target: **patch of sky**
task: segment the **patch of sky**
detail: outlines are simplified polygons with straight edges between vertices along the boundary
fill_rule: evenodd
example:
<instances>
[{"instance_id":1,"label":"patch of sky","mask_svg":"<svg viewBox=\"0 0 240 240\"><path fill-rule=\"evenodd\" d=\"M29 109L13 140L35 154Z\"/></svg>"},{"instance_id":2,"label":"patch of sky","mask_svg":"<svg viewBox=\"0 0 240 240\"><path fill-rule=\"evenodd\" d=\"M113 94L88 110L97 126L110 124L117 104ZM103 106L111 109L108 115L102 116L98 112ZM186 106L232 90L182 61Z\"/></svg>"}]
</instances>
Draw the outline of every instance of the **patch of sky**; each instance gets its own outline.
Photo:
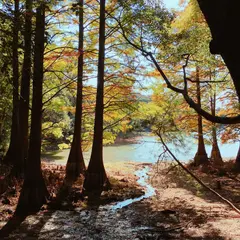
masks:
<instances>
[{"instance_id":1,"label":"patch of sky","mask_svg":"<svg viewBox=\"0 0 240 240\"><path fill-rule=\"evenodd\" d=\"M166 8L170 9L174 8L175 9L179 7L179 0L163 0L163 4L164 4Z\"/></svg>"}]
</instances>

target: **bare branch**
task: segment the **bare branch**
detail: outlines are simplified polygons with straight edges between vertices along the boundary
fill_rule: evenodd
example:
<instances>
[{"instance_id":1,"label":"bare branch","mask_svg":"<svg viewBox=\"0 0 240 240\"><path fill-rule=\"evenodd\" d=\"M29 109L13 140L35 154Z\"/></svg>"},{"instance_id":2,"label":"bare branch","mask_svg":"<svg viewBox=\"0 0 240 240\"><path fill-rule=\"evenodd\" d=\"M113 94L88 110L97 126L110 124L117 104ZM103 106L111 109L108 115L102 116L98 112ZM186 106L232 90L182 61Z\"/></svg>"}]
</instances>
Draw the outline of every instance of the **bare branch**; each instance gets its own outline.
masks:
<instances>
[{"instance_id":1,"label":"bare branch","mask_svg":"<svg viewBox=\"0 0 240 240\"><path fill-rule=\"evenodd\" d=\"M127 37L126 33L120 20L108 13L119 25L122 32L122 35L127 42L136 49L142 52L143 56L145 56L149 61L149 57L154 64L154 65L159 72L163 79L167 85L168 88L178 93L182 94L184 98L190 107L192 108L199 114L208 120L212 122L224 124L233 124L240 123L240 115L238 115L234 117L224 117L214 116L204 110L196 103L194 101L187 93L186 90L186 85L184 89L182 89L178 88L172 85L168 78L165 74L160 66L151 52L149 52L138 45Z\"/></svg>"}]
</instances>

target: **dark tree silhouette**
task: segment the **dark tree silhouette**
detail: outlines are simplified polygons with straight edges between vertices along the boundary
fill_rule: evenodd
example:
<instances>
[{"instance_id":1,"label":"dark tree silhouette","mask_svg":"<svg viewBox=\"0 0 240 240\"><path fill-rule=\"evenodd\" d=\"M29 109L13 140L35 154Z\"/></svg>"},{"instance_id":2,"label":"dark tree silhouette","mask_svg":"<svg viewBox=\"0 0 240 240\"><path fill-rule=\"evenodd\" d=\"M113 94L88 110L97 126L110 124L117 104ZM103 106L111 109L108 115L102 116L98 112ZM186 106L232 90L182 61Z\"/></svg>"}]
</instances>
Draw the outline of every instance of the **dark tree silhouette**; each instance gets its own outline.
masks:
<instances>
[{"instance_id":1,"label":"dark tree silhouette","mask_svg":"<svg viewBox=\"0 0 240 240\"><path fill-rule=\"evenodd\" d=\"M21 126L19 130L18 145L18 150L15 156L16 162L18 166L18 170L22 172L24 171L27 156L28 146L28 129L29 125L28 121L29 115L29 105L30 85L31 73L32 51L32 0L26 0L25 24L24 35L24 57L22 69L21 88L20 94L19 113L19 126Z\"/></svg>"},{"instance_id":2,"label":"dark tree silhouette","mask_svg":"<svg viewBox=\"0 0 240 240\"><path fill-rule=\"evenodd\" d=\"M42 119L42 99L43 77L43 67L44 45L45 21L45 5L43 1L37 9L36 18L35 43L34 54L34 63L33 86L32 107L31 126L29 146L28 156L25 175L24 176L24 182L22 190L20 196L16 212L17 213L33 212L38 210L46 200L46 197L48 197L48 192L42 175L41 166L41 141Z\"/></svg>"},{"instance_id":3,"label":"dark tree silhouette","mask_svg":"<svg viewBox=\"0 0 240 240\"><path fill-rule=\"evenodd\" d=\"M235 161L235 166L237 170L240 170L240 145L239 143L239 147L237 155Z\"/></svg>"},{"instance_id":4,"label":"dark tree silhouette","mask_svg":"<svg viewBox=\"0 0 240 240\"><path fill-rule=\"evenodd\" d=\"M13 166L14 171L14 175L18 175L17 173L21 172L21 168L16 160L17 160L16 155L14 154L18 153L18 149L19 117L19 58L18 54L19 32L19 20L20 15L19 6L19 2L20 1L16 0L14 2L14 17L13 21L12 38L12 69L13 73L12 80L13 92L13 96L12 107L13 105L12 114L12 122L11 129L10 144L8 150L4 159L4 162L8 164L12 164Z\"/></svg>"},{"instance_id":5,"label":"dark tree silhouette","mask_svg":"<svg viewBox=\"0 0 240 240\"><path fill-rule=\"evenodd\" d=\"M240 60L239 56L240 54L240 48L239 41L240 43L240 38L239 34L237 30L239 25L239 14L240 2L237 0L228 1L224 0L197 0L201 10L204 15L212 34L212 40L210 44L210 50L212 54L219 54L221 55L229 70L235 86L236 92L240 102L240 70L239 72Z\"/></svg>"},{"instance_id":6,"label":"dark tree silhouette","mask_svg":"<svg viewBox=\"0 0 240 240\"><path fill-rule=\"evenodd\" d=\"M78 50L79 54L78 61L78 66L77 89L77 96L76 105L75 120L74 129L73 140L66 168L66 178L69 179L73 179L75 180L80 174L85 172L86 169L84 161L81 143L82 141L81 135L82 131L81 132L82 126L82 113L83 91L83 66L84 62L83 53L83 46L84 48L83 41L84 34L83 17L83 0L79 0L79 43Z\"/></svg>"},{"instance_id":7,"label":"dark tree silhouette","mask_svg":"<svg viewBox=\"0 0 240 240\"><path fill-rule=\"evenodd\" d=\"M98 74L97 91L96 102L95 115L94 130L94 134L92 150L90 160L86 174L84 184L84 188L86 192L97 191L101 192L106 184L108 184L108 181L103 162L103 124L104 102L104 71L105 49L105 0L100 0L100 15L99 38L99 45L98 68Z\"/></svg>"}]
</instances>

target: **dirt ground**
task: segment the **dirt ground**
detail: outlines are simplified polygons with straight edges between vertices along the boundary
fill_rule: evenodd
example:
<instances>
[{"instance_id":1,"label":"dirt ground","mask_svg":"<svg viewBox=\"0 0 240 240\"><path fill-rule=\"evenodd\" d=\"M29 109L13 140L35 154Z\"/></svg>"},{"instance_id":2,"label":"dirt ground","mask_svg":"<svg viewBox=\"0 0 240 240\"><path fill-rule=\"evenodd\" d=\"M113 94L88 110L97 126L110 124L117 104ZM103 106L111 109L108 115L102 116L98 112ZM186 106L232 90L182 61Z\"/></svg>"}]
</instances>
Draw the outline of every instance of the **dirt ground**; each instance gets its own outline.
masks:
<instances>
[{"instance_id":1,"label":"dirt ground","mask_svg":"<svg viewBox=\"0 0 240 240\"><path fill-rule=\"evenodd\" d=\"M151 182L157 193L156 197L151 200L151 208L155 211L160 211L163 209L170 209L176 212L171 216L176 216L179 222L182 226L182 239L213 239L240 240L240 215L223 202L216 196L212 193L204 188L178 166L174 165L169 167L169 163L161 163L160 166L154 165L151 175ZM236 207L240 208L240 182L236 176L234 179L224 176L221 171L212 173L204 173L198 169L192 169L195 175L199 177L207 185L232 202Z\"/></svg>"},{"instance_id":2,"label":"dirt ground","mask_svg":"<svg viewBox=\"0 0 240 240\"><path fill-rule=\"evenodd\" d=\"M212 194L204 189L183 171L179 168L167 163L162 162L158 164L149 166L150 168L148 183L155 188L155 193L152 197L135 202L123 208L114 210L113 206L117 203L124 200L138 197L144 194L144 188L137 185L137 177L133 172L144 167L144 164L124 163L107 164L106 167L108 174L113 185L113 189L102 194L101 201L89 204L86 200L78 198L77 194L80 189L81 180L74 185L74 190L68 200L71 204L72 208L64 207L66 208L53 209L46 204L38 214L27 217L15 231L5 239L79 239L96 240L100 239L109 240L178 239L210 239L240 240L240 215L231 209ZM237 178L233 179L217 174L205 174L200 171L194 170L194 173L200 177L206 183L232 202L238 207L240 207L240 182ZM15 198L8 196L10 203L0 205L1 216L0 228L9 220L16 205L17 193L14 194ZM51 182L52 194L56 194L55 192L57 188L61 183L61 178L53 180L53 174ZM52 166L53 171L57 174L64 174L64 170L57 166ZM51 174L45 172L48 180ZM49 171L49 166L46 167L45 171ZM1 201L5 199L2 196Z\"/></svg>"}]
</instances>

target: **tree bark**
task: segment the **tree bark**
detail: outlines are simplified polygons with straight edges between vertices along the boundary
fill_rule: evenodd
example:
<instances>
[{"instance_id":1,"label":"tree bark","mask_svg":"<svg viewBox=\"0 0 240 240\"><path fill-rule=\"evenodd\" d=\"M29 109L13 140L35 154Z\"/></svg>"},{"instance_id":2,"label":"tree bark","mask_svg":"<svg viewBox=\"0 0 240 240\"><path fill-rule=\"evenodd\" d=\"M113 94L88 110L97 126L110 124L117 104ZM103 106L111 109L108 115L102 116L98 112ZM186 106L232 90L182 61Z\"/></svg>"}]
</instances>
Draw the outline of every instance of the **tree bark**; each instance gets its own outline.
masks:
<instances>
[{"instance_id":1,"label":"tree bark","mask_svg":"<svg viewBox=\"0 0 240 240\"><path fill-rule=\"evenodd\" d=\"M239 54L240 56L240 44L239 46L240 38L237 30L239 23L239 14L240 2L237 0L228 1L224 0L198 0L198 3L202 12L204 15L212 34L212 40L210 44L210 50L212 54L220 54L222 57L228 68L234 83L234 85L240 102L240 73L239 69L240 61Z\"/></svg>"},{"instance_id":2,"label":"tree bark","mask_svg":"<svg viewBox=\"0 0 240 240\"><path fill-rule=\"evenodd\" d=\"M198 116L198 148L194 158L194 165L198 166L204 164L208 163L208 159L205 147L203 136L203 130L202 117L199 113ZM200 86L199 71L199 67L196 67L196 85L197 89L196 93L197 97L197 102L200 107L201 107L201 91Z\"/></svg>"},{"instance_id":3,"label":"tree bark","mask_svg":"<svg viewBox=\"0 0 240 240\"><path fill-rule=\"evenodd\" d=\"M19 32L19 2L20 1L16 0L14 2L14 14L13 27L12 34L13 32L12 43L12 67L13 73L12 82L13 90L13 94L12 107L13 105L12 114L12 122L11 129L10 144L4 160L5 164L12 164L15 171L13 172L22 174L21 173L22 168L18 166L18 162L16 162L16 153L18 153L18 144L19 122L19 63L18 54Z\"/></svg>"},{"instance_id":4,"label":"tree bark","mask_svg":"<svg viewBox=\"0 0 240 240\"><path fill-rule=\"evenodd\" d=\"M100 15L99 38L99 46L98 69L98 74L97 91L96 102L95 115L94 130L94 134L92 150L90 160L86 174L84 184L84 188L86 192L97 191L101 192L106 184L108 184L108 181L106 173L103 162L103 123L104 101L104 71L105 49L105 0L100 0Z\"/></svg>"},{"instance_id":5,"label":"tree bark","mask_svg":"<svg viewBox=\"0 0 240 240\"><path fill-rule=\"evenodd\" d=\"M84 35L83 16L83 0L79 0L79 42L78 51L79 55L78 60L78 68L77 91L77 97L76 106L75 119L73 139L69 156L66 168L66 179L71 179L76 180L79 175L85 173L86 168L85 166L81 144L82 140L81 134L82 134L82 113L83 91L83 67L84 63L83 54L83 50L84 44L83 39Z\"/></svg>"},{"instance_id":6,"label":"tree bark","mask_svg":"<svg viewBox=\"0 0 240 240\"><path fill-rule=\"evenodd\" d=\"M212 123L212 147L211 156L210 158L213 163L214 166L219 166L223 165L223 161L222 158L218 144L217 138L216 125L215 123ZM210 100L211 104L211 112L214 117L216 114L216 95L214 92L213 98L212 96Z\"/></svg>"},{"instance_id":7,"label":"tree bark","mask_svg":"<svg viewBox=\"0 0 240 240\"><path fill-rule=\"evenodd\" d=\"M26 170L24 178L24 182L19 201L17 208L17 213L27 212L33 212L38 211L41 206L45 203L48 196L49 195L42 175L41 166L41 141L42 119L42 99L43 77L43 67L44 45L45 21L45 4L41 3L37 9L36 18L35 45L34 52L34 63L33 86L32 109L30 138L28 156Z\"/></svg>"},{"instance_id":8,"label":"tree bark","mask_svg":"<svg viewBox=\"0 0 240 240\"><path fill-rule=\"evenodd\" d=\"M29 103L30 87L31 71L32 39L32 0L26 0L25 26L24 39L24 57L22 70L21 87L20 95L19 110L19 127L20 125L18 142L19 150L16 156L16 160L15 160L17 164L19 169L23 172L24 170L27 157L28 145L28 129L29 125L28 121L29 115Z\"/></svg>"}]
</instances>

